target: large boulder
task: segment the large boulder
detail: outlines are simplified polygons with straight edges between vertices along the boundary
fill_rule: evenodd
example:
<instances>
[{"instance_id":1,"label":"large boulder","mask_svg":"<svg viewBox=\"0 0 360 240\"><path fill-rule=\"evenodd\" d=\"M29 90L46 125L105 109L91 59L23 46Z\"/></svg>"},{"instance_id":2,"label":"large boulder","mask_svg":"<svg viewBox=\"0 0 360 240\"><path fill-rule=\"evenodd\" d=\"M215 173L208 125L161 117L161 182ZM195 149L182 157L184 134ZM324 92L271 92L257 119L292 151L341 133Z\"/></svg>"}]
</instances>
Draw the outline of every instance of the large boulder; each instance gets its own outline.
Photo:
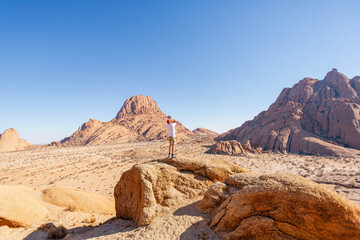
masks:
<instances>
[{"instance_id":1,"label":"large boulder","mask_svg":"<svg viewBox=\"0 0 360 240\"><path fill-rule=\"evenodd\" d=\"M288 174L269 174L265 175L251 174L236 174L226 178L225 183L215 183L208 191L198 205L201 210L214 213L209 225L225 239L312 239L316 240L325 239L331 240L342 239L360 239L360 207L349 200L322 186L299 176Z\"/></svg>"},{"instance_id":2,"label":"large boulder","mask_svg":"<svg viewBox=\"0 0 360 240\"><path fill-rule=\"evenodd\" d=\"M230 164L226 164L226 162L219 160L211 160L205 161L197 160L175 159L156 161L144 164L139 164L135 165L129 170L123 173L114 190L116 212L116 216L126 219L133 219L138 226L149 224L158 213L164 211L168 207L174 206L187 199L191 199L204 193L214 181L221 181L231 174L243 172L249 172L238 165Z\"/></svg>"},{"instance_id":3,"label":"large boulder","mask_svg":"<svg viewBox=\"0 0 360 240\"><path fill-rule=\"evenodd\" d=\"M5 225L12 227L28 227L35 224L39 223L46 219L49 215L48 211L38 200L34 199L31 195L31 189L21 186L14 186L0 185L0 226Z\"/></svg>"},{"instance_id":4,"label":"large boulder","mask_svg":"<svg viewBox=\"0 0 360 240\"><path fill-rule=\"evenodd\" d=\"M33 147L33 145L29 143L25 140L24 139L20 139L18 132L15 129L11 128L6 130L1 134L0 135L0 152L12 151L23 150L28 149Z\"/></svg>"},{"instance_id":5,"label":"large boulder","mask_svg":"<svg viewBox=\"0 0 360 240\"><path fill-rule=\"evenodd\" d=\"M53 204L58 206L67 208L72 211L78 211L91 213L95 213L115 215L114 200L108 197L94 193L82 190L64 187L52 187L46 189L42 191L42 197L43 201Z\"/></svg>"},{"instance_id":6,"label":"large boulder","mask_svg":"<svg viewBox=\"0 0 360 240\"><path fill-rule=\"evenodd\" d=\"M243 146L242 147L241 143L235 140L230 140L228 141L222 141L218 142L211 147L207 152L207 153L216 154L231 155L236 156L251 152L252 153L260 153L262 152L262 148L258 147L259 148L253 148L250 143L249 141Z\"/></svg>"},{"instance_id":7,"label":"large boulder","mask_svg":"<svg viewBox=\"0 0 360 240\"><path fill-rule=\"evenodd\" d=\"M246 122L239 127L222 134L216 138L217 141L224 140L236 140L243 144L250 140L252 145L261 147L265 150L271 150L286 153L317 154L325 155L356 156L360 155L360 106L359 76L350 80L344 75L334 69L327 74L323 80L319 80L310 78L305 78L291 88L285 88L274 103L270 106L268 110L260 113L252 120Z\"/></svg>"}]
</instances>

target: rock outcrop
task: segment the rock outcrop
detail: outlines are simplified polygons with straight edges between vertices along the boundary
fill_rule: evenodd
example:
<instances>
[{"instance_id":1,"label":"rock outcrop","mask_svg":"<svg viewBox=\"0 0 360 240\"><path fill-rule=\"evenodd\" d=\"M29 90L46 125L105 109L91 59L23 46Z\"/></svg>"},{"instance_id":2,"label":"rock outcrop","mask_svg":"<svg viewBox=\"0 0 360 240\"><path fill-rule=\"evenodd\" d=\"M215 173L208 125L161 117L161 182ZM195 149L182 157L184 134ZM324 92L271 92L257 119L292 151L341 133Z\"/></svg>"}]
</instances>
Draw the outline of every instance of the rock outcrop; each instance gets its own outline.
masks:
<instances>
[{"instance_id":1,"label":"rock outcrop","mask_svg":"<svg viewBox=\"0 0 360 240\"><path fill-rule=\"evenodd\" d=\"M0 152L11 151L23 150L28 149L33 147L33 145L29 143L25 140L24 139L20 139L18 132L15 129L11 128L6 130L0 135Z\"/></svg>"},{"instance_id":2,"label":"rock outcrop","mask_svg":"<svg viewBox=\"0 0 360 240\"><path fill-rule=\"evenodd\" d=\"M196 129L192 131L194 133L198 135L211 136L218 136L219 134L215 132L205 128L196 128Z\"/></svg>"},{"instance_id":3,"label":"rock outcrop","mask_svg":"<svg viewBox=\"0 0 360 240\"><path fill-rule=\"evenodd\" d=\"M108 197L93 193L82 190L63 187L52 187L46 189L42 191L42 200L51 204L62 207L65 207L72 211L78 211L92 213L96 213L112 215L115 214L114 200Z\"/></svg>"},{"instance_id":4,"label":"rock outcrop","mask_svg":"<svg viewBox=\"0 0 360 240\"><path fill-rule=\"evenodd\" d=\"M212 219L209 224L218 233L225 239L314 239L319 240L354 239L360 239L360 207L349 200L322 186L299 176L288 174L271 174L267 175L247 174L235 174L225 179L225 183L215 183L205 194L204 198L198 204L198 208L205 212L212 212Z\"/></svg>"},{"instance_id":5,"label":"rock outcrop","mask_svg":"<svg viewBox=\"0 0 360 240\"><path fill-rule=\"evenodd\" d=\"M166 117L166 115L162 112L158 106L158 104L149 96L148 96L137 95L127 99L120 110L116 116L116 119L121 119L127 116L132 114L135 115L143 114L150 115L160 115L164 117Z\"/></svg>"},{"instance_id":6,"label":"rock outcrop","mask_svg":"<svg viewBox=\"0 0 360 240\"><path fill-rule=\"evenodd\" d=\"M319 80L310 78L305 78L291 88L285 88L281 93L275 102L271 105L267 111L263 111L252 120L244 123L241 127L234 129L222 134L216 138L217 141L224 140L236 140L243 144L247 141L251 141L252 145L260 146L265 150L306 154L336 155L351 156L360 155L359 151L349 148L360 149L360 77L356 77L350 80L344 75L333 69L323 80Z\"/></svg>"},{"instance_id":7,"label":"rock outcrop","mask_svg":"<svg viewBox=\"0 0 360 240\"><path fill-rule=\"evenodd\" d=\"M191 199L204 193L211 184L215 181L221 181L231 174L245 172L250 172L242 167L219 160L210 160L206 161L198 160L173 159L158 161L149 163L134 165L131 169L123 173L114 190L116 212L116 216L126 219L133 219L138 226L149 224L156 215L167 208L179 204L182 200Z\"/></svg>"},{"instance_id":8,"label":"rock outcrop","mask_svg":"<svg viewBox=\"0 0 360 240\"><path fill-rule=\"evenodd\" d=\"M48 217L49 213L47 209L38 201L32 197L29 193L31 190L21 186L12 186L0 185L0 226L6 225L10 227L28 227L34 224L40 223Z\"/></svg>"},{"instance_id":9,"label":"rock outcrop","mask_svg":"<svg viewBox=\"0 0 360 240\"><path fill-rule=\"evenodd\" d=\"M108 122L103 122L92 119L85 123L72 135L64 139L60 142L54 142L50 145L56 146L79 145L94 145L106 143L112 143L127 142L151 140L159 140L167 138L166 120L167 120L166 116L160 109L155 101L151 97L147 96L138 95L127 99L118 113L115 118ZM177 137L179 141L196 136L195 134L178 122L176 129Z\"/></svg>"},{"instance_id":10,"label":"rock outcrop","mask_svg":"<svg viewBox=\"0 0 360 240\"><path fill-rule=\"evenodd\" d=\"M228 141L221 141L212 146L207 153L216 154L231 155L236 156L241 155L247 153L260 153L262 152L262 148L258 147L259 148L253 148L248 140L243 147L241 143L235 140L230 140Z\"/></svg>"}]
</instances>

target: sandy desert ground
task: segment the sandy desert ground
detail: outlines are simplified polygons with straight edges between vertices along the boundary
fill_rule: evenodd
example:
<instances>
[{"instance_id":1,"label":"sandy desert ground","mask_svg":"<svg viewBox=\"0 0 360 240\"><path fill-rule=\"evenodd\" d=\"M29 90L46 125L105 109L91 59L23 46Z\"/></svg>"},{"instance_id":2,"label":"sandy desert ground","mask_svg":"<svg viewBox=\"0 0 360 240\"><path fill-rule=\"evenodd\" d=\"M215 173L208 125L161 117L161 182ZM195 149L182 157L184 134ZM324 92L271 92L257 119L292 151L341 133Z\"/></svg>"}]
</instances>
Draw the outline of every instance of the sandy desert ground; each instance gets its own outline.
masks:
<instances>
[{"instance_id":1,"label":"sandy desert ground","mask_svg":"<svg viewBox=\"0 0 360 240\"><path fill-rule=\"evenodd\" d=\"M56 186L63 186L81 189L112 197L114 187L120 178L121 174L137 163L142 163L167 157L168 142L138 142L107 145L55 148L57 147L41 147L33 150L0 153L0 185L23 185L35 189L34 195L47 187ZM51 216L48 222L53 222L56 226L63 225L73 233L65 239L219 239L207 225L208 216L196 210L195 203L200 199L195 199L158 216L150 225L136 228L133 222L129 220L117 219L110 215L93 214L69 211L63 208L47 204ZM212 141L201 141L189 140L177 145L177 156L181 157L209 159L220 158L240 165L256 173L265 173L288 172L297 174L322 184L360 205L360 159L341 157L307 156L302 155L266 153L260 154L248 154L241 156L234 156L212 155L205 153L213 143ZM38 226L33 226L29 228L9 228L5 226L0 226L0 239L46 239L46 232L37 230ZM94 219L93 223L88 219Z\"/></svg>"}]
</instances>

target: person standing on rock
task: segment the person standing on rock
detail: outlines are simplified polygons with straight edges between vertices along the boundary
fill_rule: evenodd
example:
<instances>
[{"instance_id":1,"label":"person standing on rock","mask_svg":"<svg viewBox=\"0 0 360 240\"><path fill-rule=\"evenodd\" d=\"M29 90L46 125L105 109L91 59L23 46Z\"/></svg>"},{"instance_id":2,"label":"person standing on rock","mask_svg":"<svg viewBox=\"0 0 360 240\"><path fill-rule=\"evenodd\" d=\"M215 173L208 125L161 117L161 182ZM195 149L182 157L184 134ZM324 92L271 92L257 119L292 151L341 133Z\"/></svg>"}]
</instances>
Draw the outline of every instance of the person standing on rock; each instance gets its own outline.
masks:
<instances>
[{"instance_id":1,"label":"person standing on rock","mask_svg":"<svg viewBox=\"0 0 360 240\"><path fill-rule=\"evenodd\" d=\"M175 120L174 120L169 117L170 119L167 120L168 139L169 141L169 158L175 158L174 152L174 148L176 141L175 125L177 124Z\"/></svg>"}]
</instances>

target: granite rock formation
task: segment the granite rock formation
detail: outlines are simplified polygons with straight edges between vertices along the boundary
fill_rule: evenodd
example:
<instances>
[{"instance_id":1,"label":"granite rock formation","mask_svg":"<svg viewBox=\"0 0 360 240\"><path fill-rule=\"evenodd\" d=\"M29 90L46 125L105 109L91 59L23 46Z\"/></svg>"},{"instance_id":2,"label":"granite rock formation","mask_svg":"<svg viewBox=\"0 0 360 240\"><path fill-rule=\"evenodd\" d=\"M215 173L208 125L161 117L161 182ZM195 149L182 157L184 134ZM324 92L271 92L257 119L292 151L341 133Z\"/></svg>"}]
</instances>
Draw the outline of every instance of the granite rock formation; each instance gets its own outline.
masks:
<instances>
[{"instance_id":1,"label":"granite rock formation","mask_svg":"<svg viewBox=\"0 0 360 240\"><path fill-rule=\"evenodd\" d=\"M54 205L71 209L73 211L78 211L92 213L108 214L111 215L115 214L114 200L108 197L104 196L94 193L83 190L64 187L53 187L42 190L42 200L49 203Z\"/></svg>"},{"instance_id":2,"label":"granite rock formation","mask_svg":"<svg viewBox=\"0 0 360 240\"><path fill-rule=\"evenodd\" d=\"M29 143L25 140L24 139L20 139L18 132L15 129L11 128L6 130L0 135L0 152L10 151L23 150L28 149L33 147L33 145Z\"/></svg>"},{"instance_id":3,"label":"granite rock formation","mask_svg":"<svg viewBox=\"0 0 360 240\"><path fill-rule=\"evenodd\" d=\"M32 189L26 187L20 186L14 186L0 185L0 226L5 225L11 227L28 227L34 224L40 223L49 217L49 213L47 209L37 200L31 195Z\"/></svg>"},{"instance_id":4,"label":"granite rock formation","mask_svg":"<svg viewBox=\"0 0 360 240\"><path fill-rule=\"evenodd\" d=\"M132 219L139 226L150 223L155 216L163 211L168 207L174 206L187 199L192 199L204 193L214 181L222 181L227 177L235 173L250 172L237 165L218 160L208 160L170 159L135 165L129 170L123 173L119 181L114 189L116 216L126 219Z\"/></svg>"},{"instance_id":5,"label":"granite rock formation","mask_svg":"<svg viewBox=\"0 0 360 240\"><path fill-rule=\"evenodd\" d=\"M360 239L360 207L351 201L320 185L304 178L290 174L270 174L262 175L246 173L242 174L235 174L225 179L225 183L215 183L205 194L204 198L197 205L199 209L212 215L210 226L225 239L312 239L317 240Z\"/></svg>"},{"instance_id":6,"label":"granite rock formation","mask_svg":"<svg viewBox=\"0 0 360 240\"><path fill-rule=\"evenodd\" d=\"M196 129L192 131L194 133L198 135L214 136L218 136L219 134L215 132L205 128L196 128Z\"/></svg>"},{"instance_id":7,"label":"granite rock formation","mask_svg":"<svg viewBox=\"0 0 360 240\"><path fill-rule=\"evenodd\" d=\"M274 103L270 106L268 110L260 113L253 120L245 122L242 126L222 134L216 138L217 141L224 140L235 140L243 144L248 140L253 145L261 147L265 150L271 150L286 153L290 153L332 155L355 156L360 154L360 152L354 149L360 149L360 77L356 77L349 79L344 75L334 69L327 74L323 80L319 80L310 78L305 78L291 88L285 88Z\"/></svg>"},{"instance_id":8,"label":"granite rock formation","mask_svg":"<svg viewBox=\"0 0 360 240\"><path fill-rule=\"evenodd\" d=\"M166 120L167 120L166 116L160 109L155 101L151 97L147 96L138 95L127 99L118 113L115 118L108 122L103 122L92 119L82 125L75 133L59 142L54 142L50 145L58 146L77 145L94 145L106 143L113 143L139 141L150 140L159 140L167 138ZM177 123L176 130L177 137L179 141L197 136L179 122Z\"/></svg>"},{"instance_id":9,"label":"granite rock formation","mask_svg":"<svg viewBox=\"0 0 360 240\"><path fill-rule=\"evenodd\" d=\"M243 147L241 143L235 140L230 140L228 141L222 141L218 142L211 147L207 153L216 154L231 155L236 156L241 155L247 153L260 153L262 152L262 148L258 147L259 148L253 148L248 140Z\"/></svg>"}]
</instances>

